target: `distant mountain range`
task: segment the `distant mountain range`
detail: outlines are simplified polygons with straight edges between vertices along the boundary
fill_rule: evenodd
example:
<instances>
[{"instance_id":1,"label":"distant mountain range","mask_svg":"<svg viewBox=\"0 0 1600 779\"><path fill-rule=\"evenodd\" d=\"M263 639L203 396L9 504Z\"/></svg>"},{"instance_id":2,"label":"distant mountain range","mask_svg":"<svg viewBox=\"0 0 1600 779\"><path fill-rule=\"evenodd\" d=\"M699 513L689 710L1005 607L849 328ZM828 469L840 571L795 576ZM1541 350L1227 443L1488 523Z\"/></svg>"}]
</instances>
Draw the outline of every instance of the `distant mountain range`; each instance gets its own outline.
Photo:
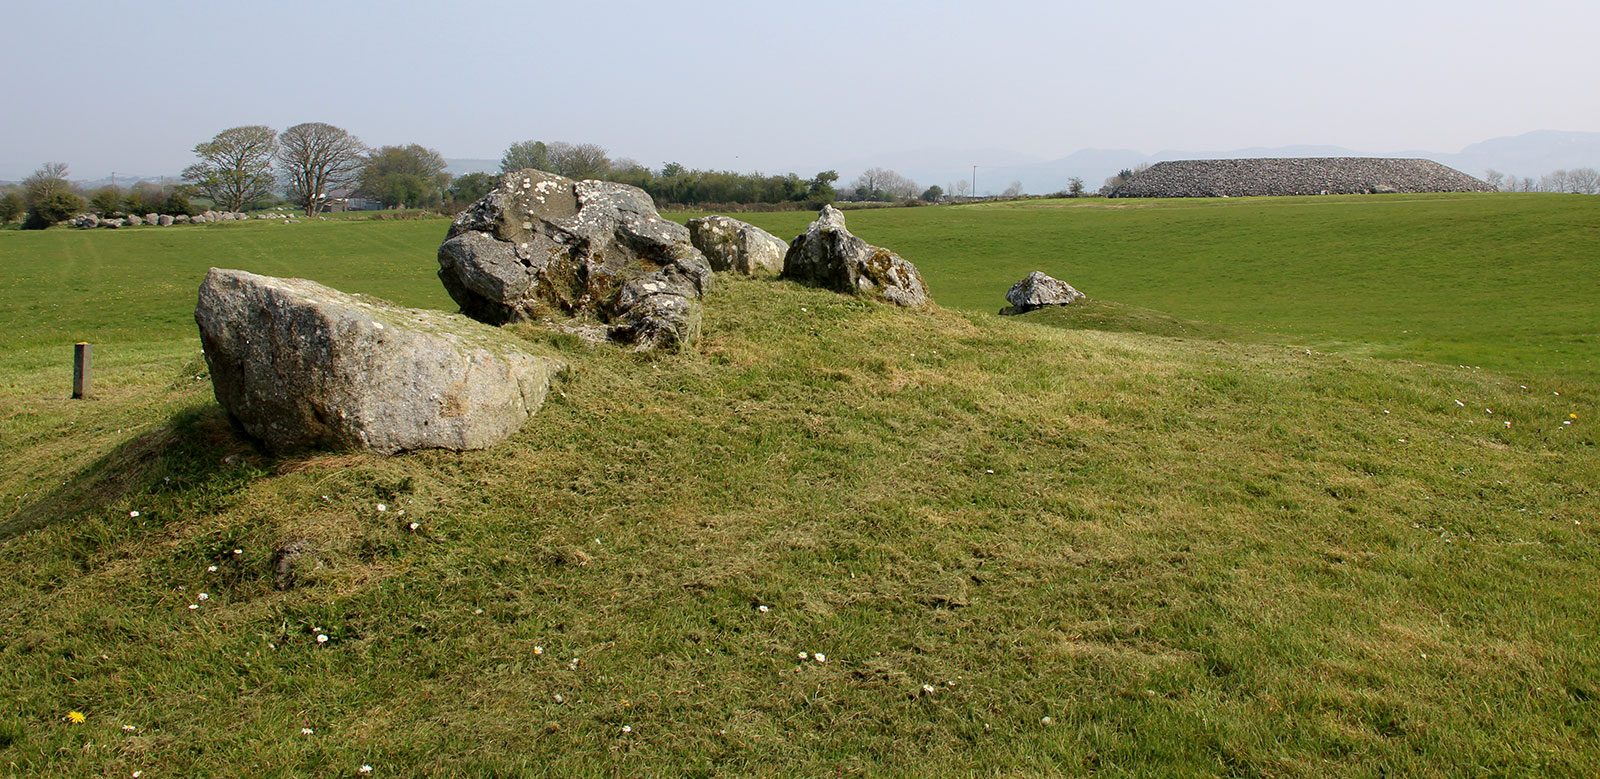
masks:
<instances>
[{"instance_id":1,"label":"distant mountain range","mask_svg":"<svg viewBox=\"0 0 1600 779\"><path fill-rule=\"evenodd\" d=\"M1164 150L1151 155L1128 149L1084 149L1053 161L998 148L932 149L889 153L843 161L831 166L841 174L841 188L869 167L889 168L925 186L935 185L948 189L957 181L972 181L976 167L977 194L996 194L1017 180L1028 193L1050 193L1066 188L1069 177L1080 176L1091 191L1099 188L1106 177L1140 164L1183 159L1350 156L1430 159L1480 178L1491 168L1513 177L1538 178L1557 169L1600 168L1600 132L1538 130L1520 135L1496 138L1470 145L1455 153L1425 151L1373 152L1326 145L1295 145L1272 148L1256 147L1219 151ZM447 170L452 176L475 172L499 172L499 159L446 158ZM116 183L125 187L142 180L177 182L176 176L117 176ZM89 190L112 183L107 179L75 182ZM795 169L807 178L817 170Z\"/></svg>"}]
</instances>

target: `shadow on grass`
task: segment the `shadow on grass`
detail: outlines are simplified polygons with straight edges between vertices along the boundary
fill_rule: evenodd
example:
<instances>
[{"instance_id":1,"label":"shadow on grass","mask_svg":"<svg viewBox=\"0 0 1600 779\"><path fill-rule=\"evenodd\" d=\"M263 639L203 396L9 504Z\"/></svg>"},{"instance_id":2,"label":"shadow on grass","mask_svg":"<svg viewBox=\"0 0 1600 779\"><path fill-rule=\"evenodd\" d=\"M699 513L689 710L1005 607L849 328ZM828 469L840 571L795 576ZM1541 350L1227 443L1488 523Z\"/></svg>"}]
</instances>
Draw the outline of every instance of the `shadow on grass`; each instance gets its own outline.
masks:
<instances>
[{"instance_id":1,"label":"shadow on grass","mask_svg":"<svg viewBox=\"0 0 1600 779\"><path fill-rule=\"evenodd\" d=\"M999 314L1013 316L1021 320L1065 329L1139 333L1158 336L1249 343L1274 342L1269 336L1249 330L1176 317L1156 310L1107 301L1088 299L1065 306L1045 306L1028 312L1009 307L1000 310Z\"/></svg>"},{"instance_id":2,"label":"shadow on grass","mask_svg":"<svg viewBox=\"0 0 1600 779\"><path fill-rule=\"evenodd\" d=\"M243 479L235 463L260 459L260 453L232 424L223 410L214 404L202 404L180 411L166 424L123 443L45 497L25 507L9 518L0 521L0 544L27 532L99 511L132 494L162 490L180 491L201 488L201 492L216 492L211 488L232 483L236 488L254 480L266 472L257 470Z\"/></svg>"}]
</instances>

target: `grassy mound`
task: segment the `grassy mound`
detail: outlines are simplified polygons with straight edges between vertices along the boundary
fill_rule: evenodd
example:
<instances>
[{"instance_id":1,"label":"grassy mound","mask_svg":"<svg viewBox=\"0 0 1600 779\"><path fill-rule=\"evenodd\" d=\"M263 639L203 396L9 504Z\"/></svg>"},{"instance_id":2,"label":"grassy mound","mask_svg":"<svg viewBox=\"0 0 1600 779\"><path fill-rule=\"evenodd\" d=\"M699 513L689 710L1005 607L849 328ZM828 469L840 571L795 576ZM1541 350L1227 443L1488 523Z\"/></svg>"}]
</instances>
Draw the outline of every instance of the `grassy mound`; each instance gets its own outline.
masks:
<instances>
[{"instance_id":1,"label":"grassy mound","mask_svg":"<svg viewBox=\"0 0 1600 779\"><path fill-rule=\"evenodd\" d=\"M784 282L722 278L707 303L705 339L693 353L648 359L523 329L524 338L574 367L536 419L502 448L466 454L264 456L237 437L213 402L192 342L163 337L113 353L104 369L119 377L89 404L63 400L58 375L13 341L4 354L0 500L0 764L27 775L350 775L369 764L377 775L1205 774L1596 773L1600 686L1597 461L1588 419L1562 424L1595 404L1594 386L1515 381L1499 374L1227 341L1184 321L1123 305L1006 317L941 309L902 311Z\"/></svg>"}]
</instances>

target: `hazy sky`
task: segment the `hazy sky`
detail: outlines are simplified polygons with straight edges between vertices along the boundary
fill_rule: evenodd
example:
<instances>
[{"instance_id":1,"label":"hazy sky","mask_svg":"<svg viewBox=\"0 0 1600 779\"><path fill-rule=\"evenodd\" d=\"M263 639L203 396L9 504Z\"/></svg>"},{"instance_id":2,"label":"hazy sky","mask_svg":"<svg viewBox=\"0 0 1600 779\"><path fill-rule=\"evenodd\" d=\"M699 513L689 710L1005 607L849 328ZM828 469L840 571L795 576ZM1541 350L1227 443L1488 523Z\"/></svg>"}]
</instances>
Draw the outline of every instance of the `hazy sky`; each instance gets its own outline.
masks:
<instances>
[{"instance_id":1,"label":"hazy sky","mask_svg":"<svg viewBox=\"0 0 1600 779\"><path fill-rule=\"evenodd\" d=\"M44 161L68 161L74 178L175 173L193 161L192 146L231 126L322 121L342 126L372 145L422 143L450 157L498 158L508 144L525 138L593 142L654 167L673 159L694 167L809 173L881 153L931 148L1006 149L1052 159L1085 147L1195 150L1328 143L1373 152L1419 149L1452 152L1475 141L1537 129L1600 130L1600 3L1593 0L1341 0L938 2L495 2L43 2L0 0L0 107L0 179L19 179Z\"/></svg>"}]
</instances>

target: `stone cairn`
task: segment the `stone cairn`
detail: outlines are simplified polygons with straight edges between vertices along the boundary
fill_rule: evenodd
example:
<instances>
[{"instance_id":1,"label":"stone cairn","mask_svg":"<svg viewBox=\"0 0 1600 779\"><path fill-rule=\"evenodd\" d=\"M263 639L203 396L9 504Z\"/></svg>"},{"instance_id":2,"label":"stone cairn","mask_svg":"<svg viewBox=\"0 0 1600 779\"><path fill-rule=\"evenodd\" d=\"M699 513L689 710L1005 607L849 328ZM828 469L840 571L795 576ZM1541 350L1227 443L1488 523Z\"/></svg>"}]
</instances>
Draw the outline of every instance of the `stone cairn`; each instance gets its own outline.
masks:
<instances>
[{"instance_id":1,"label":"stone cairn","mask_svg":"<svg viewBox=\"0 0 1600 779\"><path fill-rule=\"evenodd\" d=\"M1217 197L1457 192L1487 192L1493 189L1481 180L1429 159L1350 158L1279 158L1165 161L1135 175L1112 191L1109 197Z\"/></svg>"}]
</instances>

